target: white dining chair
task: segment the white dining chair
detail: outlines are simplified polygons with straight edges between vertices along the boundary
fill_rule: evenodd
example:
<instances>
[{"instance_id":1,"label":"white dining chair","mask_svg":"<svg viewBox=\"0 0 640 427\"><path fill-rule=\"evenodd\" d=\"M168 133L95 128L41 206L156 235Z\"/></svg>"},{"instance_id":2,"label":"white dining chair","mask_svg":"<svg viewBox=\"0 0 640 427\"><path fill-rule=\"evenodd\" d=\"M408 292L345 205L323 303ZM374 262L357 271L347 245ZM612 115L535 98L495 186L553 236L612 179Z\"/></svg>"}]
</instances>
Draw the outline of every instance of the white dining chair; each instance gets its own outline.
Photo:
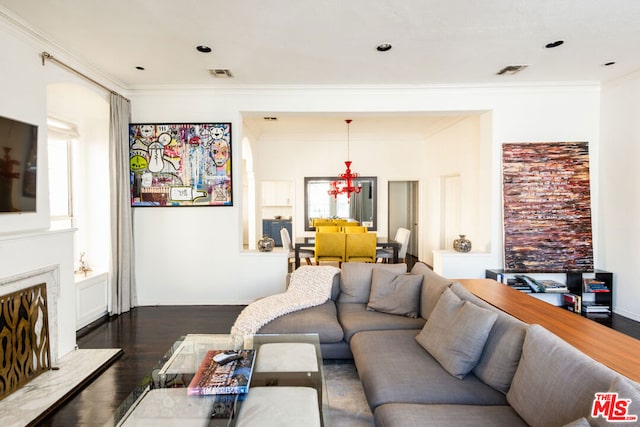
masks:
<instances>
[{"instance_id":1,"label":"white dining chair","mask_svg":"<svg viewBox=\"0 0 640 427\"><path fill-rule=\"evenodd\" d=\"M293 260L295 261L295 250L292 244L292 241L287 228L282 227L280 231L282 243L284 248L288 251L288 264ZM299 254L300 258L305 258L308 265L312 265L311 259L315 256L314 250L304 249L300 249Z\"/></svg>"},{"instance_id":2,"label":"white dining chair","mask_svg":"<svg viewBox=\"0 0 640 427\"><path fill-rule=\"evenodd\" d=\"M397 231L394 240L401 243L401 245L398 251L398 262L406 262L406 255L409 241L411 233L411 231L405 228L400 227ZM382 248L376 250L376 260L379 261L388 260L393 258L393 249L389 248Z\"/></svg>"}]
</instances>

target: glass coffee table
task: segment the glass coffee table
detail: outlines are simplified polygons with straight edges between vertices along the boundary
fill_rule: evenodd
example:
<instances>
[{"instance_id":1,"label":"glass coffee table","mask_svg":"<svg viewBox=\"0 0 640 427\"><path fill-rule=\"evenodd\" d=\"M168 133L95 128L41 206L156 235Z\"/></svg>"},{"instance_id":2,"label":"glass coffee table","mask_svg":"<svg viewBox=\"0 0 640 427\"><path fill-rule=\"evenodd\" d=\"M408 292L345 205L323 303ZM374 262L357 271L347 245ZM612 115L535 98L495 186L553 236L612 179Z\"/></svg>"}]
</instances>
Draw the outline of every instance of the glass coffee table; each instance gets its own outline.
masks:
<instances>
[{"instance_id":1,"label":"glass coffee table","mask_svg":"<svg viewBox=\"0 0 640 427\"><path fill-rule=\"evenodd\" d=\"M231 335L217 334L191 334L179 338L159 362L120 406L107 426L147 426L160 427L165 425L222 427L235 426L245 398L251 394L251 388L263 386L284 387L310 387L317 391L317 398L320 426L330 426L328 404L322 368L322 358L318 334L276 334L254 335L245 337L243 343L233 343ZM248 394L207 396L187 396L187 388L208 351L238 349L238 347L257 350L254 369ZM296 355L288 363L286 354L271 354L271 361L267 356L272 349L286 349L297 344L305 344L304 348L315 347L315 361L306 359L306 367ZM267 344L262 351L265 356L261 358L260 347ZM274 364L278 365L275 369L263 367ZM258 360L262 367L258 370Z\"/></svg>"}]
</instances>

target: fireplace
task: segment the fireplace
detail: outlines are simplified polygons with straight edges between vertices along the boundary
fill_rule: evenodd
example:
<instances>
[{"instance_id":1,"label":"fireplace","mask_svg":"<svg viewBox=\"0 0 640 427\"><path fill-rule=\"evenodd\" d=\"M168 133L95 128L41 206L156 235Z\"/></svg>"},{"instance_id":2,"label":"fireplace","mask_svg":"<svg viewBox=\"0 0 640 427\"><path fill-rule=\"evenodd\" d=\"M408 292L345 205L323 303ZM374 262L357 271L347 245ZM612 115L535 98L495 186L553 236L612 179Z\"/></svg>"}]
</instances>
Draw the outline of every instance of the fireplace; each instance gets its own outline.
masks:
<instances>
[{"instance_id":1,"label":"fireplace","mask_svg":"<svg viewBox=\"0 0 640 427\"><path fill-rule=\"evenodd\" d=\"M58 287L58 267L51 267L0 280L0 400L26 384L35 377L50 369L56 358L55 341L57 328L53 327L56 323L56 306Z\"/></svg>"}]
</instances>

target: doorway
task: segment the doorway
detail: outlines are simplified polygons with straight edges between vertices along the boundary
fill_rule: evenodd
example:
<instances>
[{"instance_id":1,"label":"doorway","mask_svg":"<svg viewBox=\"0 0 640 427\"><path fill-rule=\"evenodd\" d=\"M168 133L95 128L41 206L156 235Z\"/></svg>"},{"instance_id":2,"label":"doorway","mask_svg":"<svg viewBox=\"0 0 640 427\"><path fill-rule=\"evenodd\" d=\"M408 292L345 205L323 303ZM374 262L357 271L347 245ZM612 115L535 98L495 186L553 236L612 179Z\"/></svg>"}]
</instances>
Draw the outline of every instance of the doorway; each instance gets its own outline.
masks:
<instances>
[{"instance_id":1,"label":"doorway","mask_svg":"<svg viewBox=\"0 0 640 427\"><path fill-rule=\"evenodd\" d=\"M417 258L419 253L419 200L418 181L388 181L388 229L389 237L393 238L399 227L410 229L411 233L407 250L407 254Z\"/></svg>"}]
</instances>

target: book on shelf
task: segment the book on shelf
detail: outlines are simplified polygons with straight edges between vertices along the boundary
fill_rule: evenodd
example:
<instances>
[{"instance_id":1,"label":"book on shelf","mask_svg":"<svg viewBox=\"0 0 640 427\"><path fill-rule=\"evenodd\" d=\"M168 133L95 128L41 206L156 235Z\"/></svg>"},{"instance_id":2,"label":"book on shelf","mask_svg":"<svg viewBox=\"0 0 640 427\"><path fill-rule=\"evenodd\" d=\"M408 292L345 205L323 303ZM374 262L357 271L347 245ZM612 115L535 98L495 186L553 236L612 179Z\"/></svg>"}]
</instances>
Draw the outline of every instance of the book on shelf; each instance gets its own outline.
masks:
<instances>
[{"instance_id":1,"label":"book on shelf","mask_svg":"<svg viewBox=\"0 0 640 427\"><path fill-rule=\"evenodd\" d=\"M582 304L582 312L587 314L592 313L610 313L610 309L609 305L598 304L594 302L588 301L583 301Z\"/></svg>"},{"instance_id":2,"label":"book on shelf","mask_svg":"<svg viewBox=\"0 0 640 427\"><path fill-rule=\"evenodd\" d=\"M563 306L567 308L567 309L576 313L581 313L582 311L581 301L581 297L578 295L570 293L564 293L563 296Z\"/></svg>"},{"instance_id":3,"label":"book on shelf","mask_svg":"<svg viewBox=\"0 0 640 427\"><path fill-rule=\"evenodd\" d=\"M240 350L238 353L243 357L224 364L217 363L214 359L216 355L226 350L210 350L206 354L194 377L190 383L187 390L187 395L209 395L240 394L247 393L249 388L253 369L255 354L255 350Z\"/></svg>"},{"instance_id":4,"label":"book on shelf","mask_svg":"<svg viewBox=\"0 0 640 427\"><path fill-rule=\"evenodd\" d=\"M536 279L532 277L523 275L517 275L512 279L508 279L507 284L512 288L525 293L563 293L570 292L566 284L554 280L542 279Z\"/></svg>"},{"instance_id":5,"label":"book on shelf","mask_svg":"<svg viewBox=\"0 0 640 427\"><path fill-rule=\"evenodd\" d=\"M514 278L508 278L505 282L505 284L511 288L519 291L525 293L531 293L532 291L531 287L530 287L522 282Z\"/></svg>"},{"instance_id":6,"label":"book on shelf","mask_svg":"<svg viewBox=\"0 0 640 427\"><path fill-rule=\"evenodd\" d=\"M583 292L589 293L610 292L609 288L606 286L605 282L594 279L585 278L583 281Z\"/></svg>"},{"instance_id":7,"label":"book on shelf","mask_svg":"<svg viewBox=\"0 0 640 427\"><path fill-rule=\"evenodd\" d=\"M538 283L543 287L543 292L550 293L563 293L570 292L566 284L553 280L546 280L538 280Z\"/></svg>"}]
</instances>

